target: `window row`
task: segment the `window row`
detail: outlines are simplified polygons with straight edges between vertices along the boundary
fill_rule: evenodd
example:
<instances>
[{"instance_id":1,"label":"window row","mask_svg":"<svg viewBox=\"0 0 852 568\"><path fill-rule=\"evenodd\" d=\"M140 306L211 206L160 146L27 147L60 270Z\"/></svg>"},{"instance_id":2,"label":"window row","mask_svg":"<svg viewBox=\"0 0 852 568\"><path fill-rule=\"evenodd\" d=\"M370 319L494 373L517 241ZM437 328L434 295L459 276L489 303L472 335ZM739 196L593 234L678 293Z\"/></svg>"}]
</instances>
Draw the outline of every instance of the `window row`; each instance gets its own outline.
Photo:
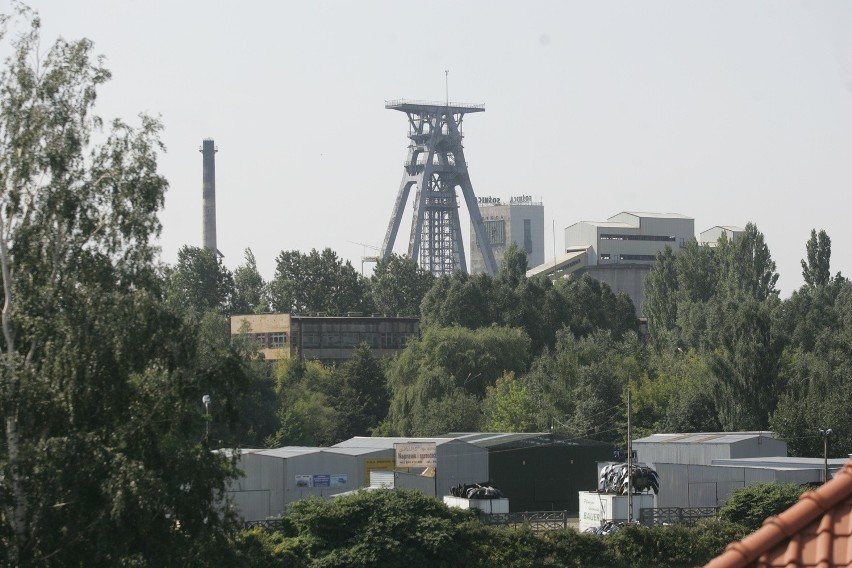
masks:
<instances>
[{"instance_id":1,"label":"window row","mask_svg":"<svg viewBox=\"0 0 852 568\"><path fill-rule=\"evenodd\" d=\"M648 235L624 234L600 234L600 240L612 240L645 241L657 241L674 242L677 238L674 236Z\"/></svg>"}]
</instances>

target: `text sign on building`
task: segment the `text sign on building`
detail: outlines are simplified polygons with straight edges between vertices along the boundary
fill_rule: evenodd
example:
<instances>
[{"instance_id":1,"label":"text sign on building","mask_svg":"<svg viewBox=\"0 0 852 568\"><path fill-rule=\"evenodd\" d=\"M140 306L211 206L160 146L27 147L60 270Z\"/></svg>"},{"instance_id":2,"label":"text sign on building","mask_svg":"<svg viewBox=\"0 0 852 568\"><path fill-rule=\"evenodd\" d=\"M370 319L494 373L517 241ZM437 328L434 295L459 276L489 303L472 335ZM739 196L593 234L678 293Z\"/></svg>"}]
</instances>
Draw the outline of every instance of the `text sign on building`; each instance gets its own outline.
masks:
<instances>
[{"instance_id":1,"label":"text sign on building","mask_svg":"<svg viewBox=\"0 0 852 568\"><path fill-rule=\"evenodd\" d=\"M436 442L411 442L409 443L395 443L394 446L396 467L437 467Z\"/></svg>"}]
</instances>

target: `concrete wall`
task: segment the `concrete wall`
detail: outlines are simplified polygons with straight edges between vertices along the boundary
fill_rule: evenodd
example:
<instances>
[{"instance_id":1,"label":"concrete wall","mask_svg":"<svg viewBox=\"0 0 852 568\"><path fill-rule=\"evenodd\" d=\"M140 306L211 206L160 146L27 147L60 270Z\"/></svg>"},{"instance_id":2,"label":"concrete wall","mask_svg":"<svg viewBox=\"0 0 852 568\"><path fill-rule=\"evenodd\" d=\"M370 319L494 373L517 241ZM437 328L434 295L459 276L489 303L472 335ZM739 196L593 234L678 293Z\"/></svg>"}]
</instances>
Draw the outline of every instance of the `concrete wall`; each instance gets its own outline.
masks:
<instances>
[{"instance_id":1,"label":"concrete wall","mask_svg":"<svg viewBox=\"0 0 852 568\"><path fill-rule=\"evenodd\" d=\"M498 269L501 263L506 251L513 241L521 250L525 250L525 241L524 220L530 220L532 250L527 252L528 268L532 268L544 263L544 207L539 204L505 204L497 205L481 204L479 208L484 222L504 220L504 240L502 244L493 244L492 249ZM476 237L474 227L470 226L471 260L470 273L475 274L485 273L484 259Z\"/></svg>"}]
</instances>

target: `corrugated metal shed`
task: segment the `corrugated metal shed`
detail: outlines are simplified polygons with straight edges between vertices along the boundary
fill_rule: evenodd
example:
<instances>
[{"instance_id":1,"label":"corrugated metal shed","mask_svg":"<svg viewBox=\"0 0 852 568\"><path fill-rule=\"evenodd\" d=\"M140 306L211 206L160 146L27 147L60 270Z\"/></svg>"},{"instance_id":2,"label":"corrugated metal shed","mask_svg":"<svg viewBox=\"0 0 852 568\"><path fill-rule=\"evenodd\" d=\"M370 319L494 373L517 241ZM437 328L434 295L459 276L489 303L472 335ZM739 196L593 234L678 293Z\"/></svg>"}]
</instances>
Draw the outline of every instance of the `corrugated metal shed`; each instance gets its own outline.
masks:
<instances>
[{"instance_id":1,"label":"corrugated metal shed","mask_svg":"<svg viewBox=\"0 0 852 568\"><path fill-rule=\"evenodd\" d=\"M458 438L488 450L490 480L509 500L510 512L566 510L572 512L579 512L579 491L594 491L597 487L596 462L612 458L612 445L582 438L573 438L547 432L541 433L508 433L479 432L475 433L452 433L444 435Z\"/></svg>"},{"instance_id":2,"label":"corrugated metal shed","mask_svg":"<svg viewBox=\"0 0 852 568\"><path fill-rule=\"evenodd\" d=\"M338 448L372 448L393 452L394 444L398 443L421 442L435 442L438 463L437 470L436 497L448 495L451 487L461 484L468 484L482 482L489 479L487 450L467 442L447 437L355 437L332 446L331 450Z\"/></svg>"},{"instance_id":3,"label":"corrugated metal shed","mask_svg":"<svg viewBox=\"0 0 852 568\"><path fill-rule=\"evenodd\" d=\"M757 431L751 432L668 434L656 434L633 441L633 447L637 453L637 459L642 462L700 465L709 465L716 459L787 456L786 442L777 438L773 432Z\"/></svg>"}]
</instances>

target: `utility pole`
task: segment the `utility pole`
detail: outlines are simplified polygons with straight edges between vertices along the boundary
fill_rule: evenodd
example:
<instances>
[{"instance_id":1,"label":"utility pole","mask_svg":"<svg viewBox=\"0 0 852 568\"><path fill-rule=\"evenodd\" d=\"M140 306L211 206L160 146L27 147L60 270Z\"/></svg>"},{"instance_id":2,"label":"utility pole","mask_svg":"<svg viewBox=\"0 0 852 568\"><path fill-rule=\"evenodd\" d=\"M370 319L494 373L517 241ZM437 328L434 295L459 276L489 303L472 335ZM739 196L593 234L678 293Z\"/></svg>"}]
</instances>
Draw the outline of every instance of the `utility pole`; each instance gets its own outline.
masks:
<instances>
[{"instance_id":1,"label":"utility pole","mask_svg":"<svg viewBox=\"0 0 852 568\"><path fill-rule=\"evenodd\" d=\"M632 415L631 392L628 384L627 401L627 466L628 482L627 486L628 494L628 522L632 522L633 518L633 498L632 475L633 462L632 449L632 434L631 429Z\"/></svg>"},{"instance_id":2,"label":"utility pole","mask_svg":"<svg viewBox=\"0 0 852 568\"><path fill-rule=\"evenodd\" d=\"M824 476L823 483L827 483L829 474L828 464L827 460L828 452L828 439L833 433L832 429L819 429L819 432L823 438L824 442Z\"/></svg>"}]
</instances>

